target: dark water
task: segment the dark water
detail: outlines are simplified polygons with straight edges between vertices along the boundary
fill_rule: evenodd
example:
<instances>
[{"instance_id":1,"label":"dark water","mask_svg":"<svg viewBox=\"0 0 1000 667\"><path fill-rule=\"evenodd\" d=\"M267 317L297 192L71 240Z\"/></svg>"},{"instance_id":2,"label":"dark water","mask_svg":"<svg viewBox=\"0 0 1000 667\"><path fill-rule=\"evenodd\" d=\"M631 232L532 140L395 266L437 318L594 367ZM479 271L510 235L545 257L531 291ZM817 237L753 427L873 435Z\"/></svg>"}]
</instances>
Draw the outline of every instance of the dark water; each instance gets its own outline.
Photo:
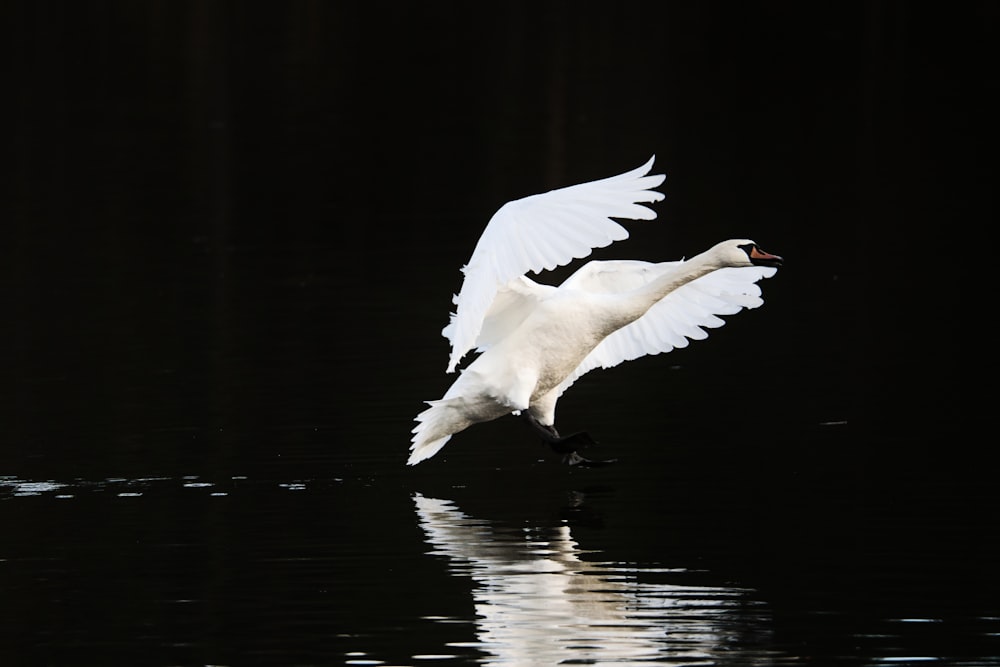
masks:
<instances>
[{"instance_id":1,"label":"dark water","mask_svg":"<svg viewBox=\"0 0 1000 667\"><path fill-rule=\"evenodd\" d=\"M979 127L997 76L982 63L995 34L996 10L983 2L943 16L892 3L766 4L735 11L668 5L643 14L626 8L508 5L483 22L461 6L379 9L306 2L264 9L210 2L189 6L151 2L69 7L28 3L5 9L13 73L9 97L14 174L6 184L0 317L0 664L303 665L355 664L1000 665L1000 555L995 472L977 422L988 413L963 376L982 367L956 294L983 293L968 261L938 262L979 246L969 240L993 209ZM473 427L420 467L405 467L412 416L446 389L446 345L440 336L463 265L491 212L508 199L637 167L653 152L668 178L659 217L599 256L675 260L731 236L750 236L788 261L764 286L765 304L684 350L585 376L560 402L560 429L588 429L617 465L593 470L563 468L514 419Z\"/></svg>"},{"instance_id":2,"label":"dark water","mask_svg":"<svg viewBox=\"0 0 1000 667\"><path fill-rule=\"evenodd\" d=\"M434 664L721 664L995 664L999 656L993 556L969 532L983 529L968 520L965 506L943 515L939 502L900 507L868 498L819 500L797 485L732 488L733 480L707 466L695 474L663 457L596 476L536 462L464 473L459 483L439 471L414 483L395 473L356 476L344 465L286 478L245 475L53 480L1 479L4 527L5 653L10 664ZM913 516L933 504L933 519Z\"/></svg>"}]
</instances>

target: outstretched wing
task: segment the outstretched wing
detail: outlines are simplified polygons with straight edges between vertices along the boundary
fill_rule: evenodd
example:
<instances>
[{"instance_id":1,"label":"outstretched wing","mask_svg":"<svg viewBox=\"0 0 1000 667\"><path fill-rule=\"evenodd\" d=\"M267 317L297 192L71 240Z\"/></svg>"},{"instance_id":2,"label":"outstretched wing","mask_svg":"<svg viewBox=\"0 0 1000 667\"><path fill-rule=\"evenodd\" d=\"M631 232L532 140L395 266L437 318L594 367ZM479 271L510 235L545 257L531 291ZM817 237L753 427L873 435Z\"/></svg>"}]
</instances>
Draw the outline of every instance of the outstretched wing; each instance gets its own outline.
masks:
<instances>
[{"instance_id":1,"label":"outstretched wing","mask_svg":"<svg viewBox=\"0 0 1000 667\"><path fill-rule=\"evenodd\" d=\"M720 316L735 314L744 308L758 308L763 302L757 281L774 275L777 269L770 267L740 267L719 269L688 283L672 292L658 302L642 317L605 338L557 389L558 397L580 377L594 368L608 368L643 356L664 353L687 346L689 341L707 339L705 328L718 328L726 323ZM576 274L566 281L575 280L574 286L592 291L607 292L634 288L677 266L678 261L654 264L636 261L607 262L615 267L608 272L601 271L601 262L591 262L585 267L579 281ZM604 277L615 280L614 284L608 283Z\"/></svg>"},{"instance_id":2,"label":"outstretched wing","mask_svg":"<svg viewBox=\"0 0 1000 667\"><path fill-rule=\"evenodd\" d=\"M465 276L461 290L454 300L456 311L442 333L451 341L452 349L447 371L452 373L463 356L476 345L484 320L499 290L516 278L530 271L550 270L590 254L594 249L628 237L628 232L611 218L652 220L657 216L653 210L640 204L663 200L663 194L650 189L663 183L664 175L647 175L654 163L655 155L641 167L613 177L563 188L505 203L491 218L478 242L468 263L462 270Z\"/></svg>"}]
</instances>

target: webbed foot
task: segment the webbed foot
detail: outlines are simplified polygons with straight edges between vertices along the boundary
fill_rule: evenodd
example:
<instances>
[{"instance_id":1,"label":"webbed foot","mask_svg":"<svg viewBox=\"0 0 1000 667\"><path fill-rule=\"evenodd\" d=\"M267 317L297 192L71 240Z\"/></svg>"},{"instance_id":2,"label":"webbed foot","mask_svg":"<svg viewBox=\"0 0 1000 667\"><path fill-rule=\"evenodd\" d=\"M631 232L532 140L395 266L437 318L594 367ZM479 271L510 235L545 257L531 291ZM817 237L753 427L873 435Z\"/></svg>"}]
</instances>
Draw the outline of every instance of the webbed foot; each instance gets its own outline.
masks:
<instances>
[{"instance_id":1,"label":"webbed foot","mask_svg":"<svg viewBox=\"0 0 1000 667\"><path fill-rule=\"evenodd\" d=\"M563 454L569 454L574 453L578 450L597 444L595 440L586 432L582 431L565 437L560 437L553 427L551 436L543 438L556 453Z\"/></svg>"},{"instance_id":2,"label":"webbed foot","mask_svg":"<svg viewBox=\"0 0 1000 667\"><path fill-rule=\"evenodd\" d=\"M594 467L607 465L614 463L617 459L603 460L592 460L579 455L578 450L598 444L587 432L582 431L564 437L559 435L554 426L541 424L526 411L521 414L526 420L539 434L555 453L562 455L562 462L568 465L586 467Z\"/></svg>"}]
</instances>

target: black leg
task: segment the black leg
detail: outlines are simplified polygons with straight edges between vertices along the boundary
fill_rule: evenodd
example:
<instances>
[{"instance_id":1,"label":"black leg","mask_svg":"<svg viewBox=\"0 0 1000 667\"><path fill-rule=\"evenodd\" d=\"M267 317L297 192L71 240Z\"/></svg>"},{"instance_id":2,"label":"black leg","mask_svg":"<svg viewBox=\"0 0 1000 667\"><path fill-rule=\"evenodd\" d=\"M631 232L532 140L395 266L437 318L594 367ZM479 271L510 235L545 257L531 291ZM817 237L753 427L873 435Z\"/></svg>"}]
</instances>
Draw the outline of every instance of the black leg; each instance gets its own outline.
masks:
<instances>
[{"instance_id":1,"label":"black leg","mask_svg":"<svg viewBox=\"0 0 1000 667\"><path fill-rule=\"evenodd\" d=\"M550 444L559 442L561 438L554 425L548 426L542 424L538 421L527 411L522 411L521 415L524 419L542 438L546 442Z\"/></svg>"},{"instance_id":2,"label":"black leg","mask_svg":"<svg viewBox=\"0 0 1000 667\"><path fill-rule=\"evenodd\" d=\"M557 454L562 455L562 461L568 465L590 466L607 465L615 460L599 461L593 461L578 454L578 450L597 444L595 440L586 432L580 432L564 437L560 436L554 426L547 426L539 423L528 411L520 413L525 420Z\"/></svg>"}]
</instances>

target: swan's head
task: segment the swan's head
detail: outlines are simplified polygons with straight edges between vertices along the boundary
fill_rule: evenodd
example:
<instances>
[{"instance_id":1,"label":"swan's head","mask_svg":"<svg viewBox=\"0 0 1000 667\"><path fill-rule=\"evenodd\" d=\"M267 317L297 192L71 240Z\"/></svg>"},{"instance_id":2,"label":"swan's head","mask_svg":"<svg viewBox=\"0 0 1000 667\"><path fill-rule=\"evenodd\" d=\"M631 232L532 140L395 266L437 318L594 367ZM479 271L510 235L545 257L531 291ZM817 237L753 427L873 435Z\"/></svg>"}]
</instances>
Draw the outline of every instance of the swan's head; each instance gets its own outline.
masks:
<instances>
[{"instance_id":1,"label":"swan's head","mask_svg":"<svg viewBox=\"0 0 1000 667\"><path fill-rule=\"evenodd\" d=\"M783 261L781 257L767 252L760 248L754 241L747 239L732 239L716 245L712 250L718 261L724 266L737 267L758 266L779 267Z\"/></svg>"}]
</instances>

